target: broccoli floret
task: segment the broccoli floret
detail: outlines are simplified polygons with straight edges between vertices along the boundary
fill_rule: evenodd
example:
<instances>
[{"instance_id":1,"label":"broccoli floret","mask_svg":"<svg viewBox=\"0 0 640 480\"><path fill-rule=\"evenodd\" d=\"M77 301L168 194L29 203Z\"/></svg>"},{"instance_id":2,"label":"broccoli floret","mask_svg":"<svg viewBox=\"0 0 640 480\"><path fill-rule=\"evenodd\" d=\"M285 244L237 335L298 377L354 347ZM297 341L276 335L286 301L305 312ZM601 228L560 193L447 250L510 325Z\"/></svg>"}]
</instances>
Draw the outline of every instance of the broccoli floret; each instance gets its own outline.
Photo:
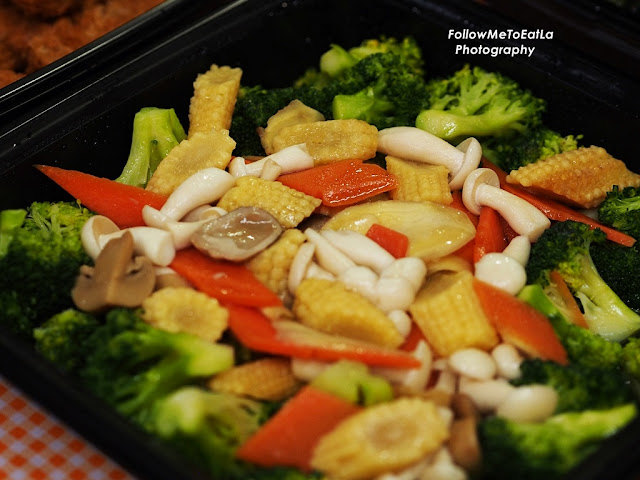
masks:
<instances>
[{"instance_id":1,"label":"broccoli floret","mask_svg":"<svg viewBox=\"0 0 640 480\"><path fill-rule=\"evenodd\" d=\"M607 242L604 244L593 245L590 251L595 266L603 279L621 299L626 305L637 313L640 313L640 277L637 272L640 272L640 247L637 242L632 247L628 247L612 242Z\"/></svg>"},{"instance_id":2,"label":"broccoli floret","mask_svg":"<svg viewBox=\"0 0 640 480\"><path fill-rule=\"evenodd\" d=\"M549 273L556 269L564 279L572 293L579 301L590 329L608 340L620 341L629 336L640 328L640 316L628 307L602 278L595 266L590 253L590 246L607 241L605 233L599 229L591 229L583 223L572 221L557 222L544 232L532 246L529 260L526 266L527 284L540 284L543 288L549 284Z\"/></svg>"},{"instance_id":3,"label":"broccoli floret","mask_svg":"<svg viewBox=\"0 0 640 480\"><path fill-rule=\"evenodd\" d=\"M427 105L428 97L422 64L421 52L414 40L408 38L401 41L389 40L385 42L376 40L366 41L351 54L347 52L355 61L331 75L321 70L309 70L291 86L268 89L261 86L242 87L235 107L230 134L237 144L236 150L240 155L264 154L256 131L257 127L264 127L271 116L295 99L321 112L326 119L343 118L356 118L365 119L380 129L396 125L413 125L420 110ZM334 106L334 98L339 95L338 105ZM338 51L336 45L330 51Z\"/></svg>"},{"instance_id":4,"label":"broccoli floret","mask_svg":"<svg viewBox=\"0 0 640 480\"><path fill-rule=\"evenodd\" d=\"M127 162L121 174L115 181L122 183L141 187L145 187L148 181L162 159L166 157L170 150L186 138L185 132L178 118L173 109L163 109L152 107L148 107L141 110L134 116L131 148Z\"/></svg>"},{"instance_id":5,"label":"broccoli floret","mask_svg":"<svg viewBox=\"0 0 640 480\"><path fill-rule=\"evenodd\" d=\"M233 363L233 350L230 346L209 342L187 333L174 333L154 328L143 321L138 310L118 308L108 311L103 325L96 329L86 342L87 355L85 364L78 372L85 386L97 396L115 407L119 412L135 421L142 423L154 402L164 397L181 386L192 384L230 367Z\"/></svg>"},{"instance_id":6,"label":"broccoli floret","mask_svg":"<svg viewBox=\"0 0 640 480\"><path fill-rule=\"evenodd\" d=\"M256 478L308 478L291 470L289 477L285 473L290 469L263 469L234 458L235 450L254 433L267 419L272 405L230 394L210 391L187 385L155 403L146 425L147 429L161 438L192 462L205 470L216 478L235 479Z\"/></svg>"},{"instance_id":7,"label":"broccoli floret","mask_svg":"<svg viewBox=\"0 0 640 480\"><path fill-rule=\"evenodd\" d=\"M87 349L87 340L91 335L101 324L99 319L91 314L71 308L54 315L39 327L34 330L35 347L37 351L50 361L67 372L74 373L84 364L86 356L90 353Z\"/></svg>"},{"instance_id":8,"label":"broccoli floret","mask_svg":"<svg viewBox=\"0 0 640 480\"><path fill-rule=\"evenodd\" d=\"M558 394L558 402L555 413L596 409L606 409L633 401L633 394L626 379L621 373L620 369L614 369L595 367L589 367L576 363L561 365L555 362L538 359L527 359L520 366L522 376L511 381L515 386L535 384L543 384L552 387Z\"/></svg>"},{"instance_id":9,"label":"broccoli floret","mask_svg":"<svg viewBox=\"0 0 640 480\"><path fill-rule=\"evenodd\" d=\"M478 431L483 453L483 465L487 478L528 480L539 479L549 480L561 478L597 450L603 441L617 432L625 426L635 417L637 411L634 403L601 410L590 410L557 414L540 423L520 423L496 416L485 419L479 425Z\"/></svg>"},{"instance_id":10,"label":"broccoli floret","mask_svg":"<svg viewBox=\"0 0 640 480\"><path fill-rule=\"evenodd\" d=\"M419 114L416 121L416 126L441 138L451 141L470 136L478 137L495 136L524 131L542 123L541 116L545 108L545 102L533 95L530 91L522 89L517 82L498 73L485 71L483 68L466 65L451 76L441 79L435 79L428 82L430 106Z\"/></svg>"},{"instance_id":11,"label":"broccoli floret","mask_svg":"<svg viewBox=\"0 0 640 480\"><path fill-rule=\"evenodd\" d=\"M0 211L0 259L7 254L11 241L15 232L21 228L27 215L27 211L23 209L10 209L6 210Z\"/></svg>"},{"instance_id":12,"label":"broccoli floret","mask_svg":"<svg viewBox=\"0 0 640 480\"><path fill-rule=\"evenodd\" d=\"M33 329L51 316L65 309L73 306L70 293L81 265L92 262L84 250L81 240L81 231L84 224L93 214L75 202L34 202L24 210L25 219L18 228L11 228L10 239L0 260L0 323L24 338L31 339ZM4 239L9 236L4 232Z\"/></svg>"},{"instance_id":13,"label":"broccoli floret","mask_svg":"<svg viewBox=\"0 0 640 480\"><path fill-rule=\"evenodd\" d=\"M361 60L371 55L378 54L392 54L398 57L407 70L417 75L423 76L423 61L421 49L412 37L406 37L401 40L391 37L382 36L377 39L366 39L360 45L353 47L348 50L337 44L332 44L330 49L321 55L318 68L310 68L299 78L294 82L294 86L310 85L322 88L328 84L332 78L338 77L355 65Z\"/></svg>"},{"instance_id":14,"label":"broccoli floret","mask_svg":"<svg viewBox=\"0 0 640 480\"><path fill-rule=\"evenodd\" d=\"M598 218L604 224L612 227L640 240L640 188L628 187L621 189L615 184L611 191L607 192L606 197L598 208Z\"/></svg>"},{"instance_id":15,"label":"broccoli floret","mask_svg":"<svg viewBox=\"0 0 640 480\"><path fill-rule=\"evenodd\" d=\"M619 369L622 359L622 347L620 343L607 340L588 329L569 322L562 310L562 305L555 301L556 297L553 292L554 285L550 284L544 289L538 284L527 285L518 293L518 297L525 301L548 317L552 326L560 341L566 350L568 359L571 364L581 365L590 368L600 368L610 370Z\"/></svg>"},{"instance_id":16,"label":"broccoli floret","mask_svg":"<svg viewBox=\"0 0 640 480\"><path fill-rule=\"evenodd\" d=\"M367 88L353 95L335 95L333 102L333 116L337 119L346 119L353 118L363 120L372 124L380 117L393 109L393 103L383 95L384 85L375 85L377 86Z\"/></svg>"},{"instance_id":17,"label":"broccoli floret","mask_svg":"<svg viewBox=\"0 0 640 480\"><path fill-rule=\"evenodd\" d=\"M570 135L564 136L544 126L540 125L531 129L504 137L491 137L482 142L483 154L491 161L507 172L514 170L526 165L549 157L556 154L577 149L582 135Z\"/></svg>"},{"instance_id":18,"label":"broccoli floret","mask_svg":"<svg viewBox=\"0 0 640 480\"><path fill-rule=\"evenodd\" d=\"M429 104L429 93L422 71L405 62L402 57L391 54L375 54L366 57L344 72L335 83L334 88L336 95L333 100L332 111L333 118L355 118L364 120L380 129L396 126L412 126L421 110Z\"/></svg>"},{"instance_id":19,"label":"broccoli floret","mask_svg":"<svg viewBox=\"0 0 640 480\"><path fill-rule=\"evenodd\" d=\"M269 118L281 109L288 105L292 100L297 99L303 103L319 111L328 119L332 118L332 103L334 95L332 89L308 86L296 87L287 87L267 89L261 86L242 86L237 99L230 129L230 135L236 142L235 152L239 155L265 155L257 131L257 127L265 127Z\"/></svg>"}]
</instances>

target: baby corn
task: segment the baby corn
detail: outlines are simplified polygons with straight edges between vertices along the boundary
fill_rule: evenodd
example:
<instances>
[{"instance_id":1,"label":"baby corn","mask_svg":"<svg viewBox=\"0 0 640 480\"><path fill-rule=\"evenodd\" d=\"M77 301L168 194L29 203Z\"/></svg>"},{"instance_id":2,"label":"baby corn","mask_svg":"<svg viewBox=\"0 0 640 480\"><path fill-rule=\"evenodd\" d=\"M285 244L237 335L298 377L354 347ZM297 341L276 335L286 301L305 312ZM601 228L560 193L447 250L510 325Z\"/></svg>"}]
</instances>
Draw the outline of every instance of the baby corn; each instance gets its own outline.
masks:
<instances>
[{"instance_id":1,"label":"baby corn","mask_svg":"<svg viewBox=\"0 0 640 480\"><path fill-rule=\"evenodd\" d=\"M312 108L307 106L299 100L294 100L285 107L269 118L266 128L259 128L258 131L264 151L269 155L276 152L273 146L273 139L278 135L281 130L287 126L320 121L324 121L325 119L322 113Z\"/></svg>"},{"instance_id":2,"label":"baby corn","mask_svg":"<svg viewBox=\"0 0 640 480\"><path fill-rule=\"evenodd\" d=\"M379 345L395 348L403 342L403 337L393 323L386 314L358 293L347 289L341 282L317 278L309 278L302 281L296 291L293 307L293 312L300 322L310 327L323 332L369 342Z\"/></svg>"},{"instance_id":3,"label":"baby corn","mask_svg":"<svg viewBox=\"0 0 640 480\"><path fill-rule=\"evenodd\" d=\"M236 366L217 375L210 380L208 385L212 390L244 396L248 396L258 400L273 401L283 400L294 393L299 388L300 382L293 376L290 360L282 358L263 358L255 361Z\"/></svg>"},{"instance_id":4,"label":"baby corn","mask_svg":"<svg viewBox=\"0 0 640 480\"><path fill-rule=\"evenodd\" d=\"M374 478L386 472L396 471L418 461L439 448L448 437L447 425L434 403L417 398L404 397L387 403L382 403L359 412L343 421L333 430L321 438L313 453L311 465L334 480L357 480Z\"/></svg>"},{"instance_id":5,"label":"baby corn","mask_svg":"<svg viewBox=\"0 0 640 480\"><path fill-rule=\"evenodd\" d=\"M190 138L183 141L171 150L167 156L161 161L148 183L146 189L168 196L184 181L193 174L203 169L213 167L223 169L227 166L231 159L231 154L236 144L230 137L227 130L212 130L206 133L196 133Z\"/></svg>"},{"instance_id":6,"label":"baby corn","mask_svg":"<svg viewBox=\"0 0 640 480\"><path fill-rule=\"evenodd\" d=\"M414 302L409 309L413 319L426 337L429 343L440 356L448 356L460 349L470 347L475 347L487 350L498 344L498 335L484 314L481 306L473 290L473 275L468 271L462 270L454 273L444 272L429 276L424 286L418 293Z\"/></svg>"},{"instance_id":7,"label":"baby corn","mask_svg":"<svg viewBox=\"0 0 640 480\"><path fill-rule=\"evenodd\" d=\"M303 244L306 238L304 234L298 229L289 229L284 232L276 242L248 261L246 265L262 283L275 292L283 299L289 295L287 284L290 267L297 252L299 247Z\"/></svg>"},{"instance_id":8,"label":"baby corn","mask_svg":"<svg viewBox=\"0 0 640 480\"><path fill-rule=\"evenodd\" d=\"M603 148L595 146L584 147L554 155L543 160L526 165L510 173L507 177L507 182L530 188L551 197L580 208L595 208L606 198L606 193L612 189L613 185L617 185L621 188L628 186L640 187L640 175L628 170L624 162L613 157Z\"/></svg>"},{"instance_id":9,"label":"baby corn","mask_svg":"<svg viewBox=\"0 0 640 480\"><path fill-rule=\"evenodd\" d=\"M216 205L226 210L230 211L240 207L249 206L259 207L273 215L284 228L292 228L298 225L302 220L310 215L320 205L321 200L288 187L276 181L265 180L257 177L245 176L238 179L235 186L226 192Z\"/></svg>"},{"instance_id":10,"label":"baby corn","mask_svg":"<svg viewBox=\"0 0 640 480\"><path fill-rule=\"evenodd\" d=\"M394 175L397 181L397 187L391 191L391 197L393 200L418 202L425 201L431 201L442 204L449 205L453 200L448 179L448 170L445 166L424 164L406 160L392 156L386 156L386 162L387 170Z\"/></svg>"},{"instance_id":11,"label":"baby corn","mask_svg":"<svg viewBox=\"0 0 640 480\"><path fill-rule=\"evenodd\" d=\"M363 121L354 119L322 121L296 124L283 127L273 139L273 147L275 151L279 151L289 146L305 143L309 154L313 157L315 166L349 159L353 160L360 159L364 160L375 157L378 140L378 133L377 128Z\"/></svg>"},{"instance_id":12,"label":"baby corn","mask_svg":"<svg viewBox=\"0 0 640 480\"><path fill-rule=\"evenodd\" d=\"M207 73L197 75L194 85L194 92L190 102L189 113L189 124L188 138L199 132L208 133L213 129L226 130L230 128L232 116L239 90L242 73L241 68L232 68L228 66L220 66L213 64Z\"/></svg>"},{"instance_id":13,"label":"baby corn","mask_svg":"<svg viewBox=\"0 0 640 480\"><path fill-rule=\"evenodd\" d=\"M172 332L183 332L193 334L210 341L214 342L218 340L227 327L228 311L219 304L217 300L203 293L188 287L166 287L155 292L144 300L142 304L144 320L154 327Z\"/></svg>"}]
</instances>

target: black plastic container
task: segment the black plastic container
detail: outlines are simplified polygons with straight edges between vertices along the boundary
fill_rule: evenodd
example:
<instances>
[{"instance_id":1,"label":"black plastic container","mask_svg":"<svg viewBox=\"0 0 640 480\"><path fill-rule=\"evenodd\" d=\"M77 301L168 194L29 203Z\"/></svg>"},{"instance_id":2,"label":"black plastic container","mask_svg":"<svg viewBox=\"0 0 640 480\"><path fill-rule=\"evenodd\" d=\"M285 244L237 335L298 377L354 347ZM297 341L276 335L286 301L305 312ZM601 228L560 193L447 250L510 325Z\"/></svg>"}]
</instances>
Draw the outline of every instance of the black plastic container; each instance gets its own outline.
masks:
<instances>
[{"instance_id":1,"label":"black plastic container","mask_svg":"<svg viewBox=\"0 0 640 480\"><path fill-rule=\"evenodd\" d=\"M449 74L466 62L501 71L549 101L547 124L565 134L584 133L584 143L601 145L636 171L640 171L636 138L640 129L639 81L580 51L580 45L554 35L554 39L494 41L494 45L535 45L533 56L456 55L456 46L466 41L449 38L449 30L519 29L523 26L511 18L472 1L380 0L358 0L258 1L244 0L222 6L220 2L176 2L184 5L162 28L155 24L140 24L136 33L142 41L104 56L87 72L74 78L72 69L55 73L66 81L39 97L39 101L22 103L0 98L0 113L10 106L15 114L0 116L0 208L22 207L34 200L64 199L66 194L31 166L37 163L57 165L115 179L120 172L129 152L133 116L142 106L174 107L185 126L194 77L214 63L243 67L243 84L285 85L315 63L331 42L349 46L376 35L414 36L423 47L428 75ZM74 382L42 360L30 346L3 332L0 336L0 369L2 373L139 477L153 479L205 479L148 436L141 433L101 403L78 388ZM632 478L640 466L640 421L635 421L568 478ZM549 30L551 26L541 22L536 28Z\"/></svg>"}]
</instances>

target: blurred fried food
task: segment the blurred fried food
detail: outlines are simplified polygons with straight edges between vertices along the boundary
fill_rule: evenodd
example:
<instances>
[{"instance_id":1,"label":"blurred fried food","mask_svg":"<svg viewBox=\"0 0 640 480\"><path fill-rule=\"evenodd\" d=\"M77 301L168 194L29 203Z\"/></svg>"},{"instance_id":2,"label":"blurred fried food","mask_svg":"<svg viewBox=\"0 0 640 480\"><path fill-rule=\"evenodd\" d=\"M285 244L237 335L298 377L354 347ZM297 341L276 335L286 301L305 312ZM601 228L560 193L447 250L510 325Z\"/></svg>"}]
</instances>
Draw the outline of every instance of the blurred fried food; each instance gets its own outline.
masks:
<instances>
[{"instance_id":1,"label":"blurred fried food","mask_svg":"<svg viewBox=\"0 0 640 480\"><path fill-rule=\"evenodd\" d=\"M55 61L92 41L161 3L164 0L0 0L0 88Z\"/></svg>"},{"instance_id":2,"label":"blurred fried food","mask_svg":"<svg viewBox=\"0 0 640 480\"><path fill-rule=\"evenodd\" d=\"M37 16L48 18L58 17L65 14L78 5L82 4L82 0L11 0L12 3L18 7L28 15Z\"/></svg>"}]
</instances>

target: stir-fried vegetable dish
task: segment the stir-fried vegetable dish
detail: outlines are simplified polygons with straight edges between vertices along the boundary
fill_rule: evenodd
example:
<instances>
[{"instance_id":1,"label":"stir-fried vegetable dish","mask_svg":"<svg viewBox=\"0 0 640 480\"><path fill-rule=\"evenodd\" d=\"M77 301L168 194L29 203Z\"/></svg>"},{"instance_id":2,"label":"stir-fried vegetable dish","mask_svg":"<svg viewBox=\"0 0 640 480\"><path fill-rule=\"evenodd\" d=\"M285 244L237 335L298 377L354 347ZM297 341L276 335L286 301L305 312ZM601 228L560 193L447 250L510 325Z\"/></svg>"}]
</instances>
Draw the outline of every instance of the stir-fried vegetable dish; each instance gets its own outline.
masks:
<instances>
[{"instance_id":1,"label":"stir-fried vegetable dish","mask_svg":"<svg viewBox=\"0 0 640 480\"><path fill-rule=\"evenodd\" d=\"M499 73L468 65L442 79L426 75L420 48L413 39L378 38L353 47L331 46L315 66L290 85L272 89L243 84L241 68L216 64L196 77L187 119L182 124L173 110L144 106L134 119L131 154L114 180L46 164L35 167L69 194L65 200L38 203L0 213L0 308L3 325L33 342L37 351L139 427L161 439L215 478L324 478L354 480L503 478L561 479L637 416L635 388L640 377L640 260L638 223L640 176L599 146L583 145L580 132L556 132L545 125L546 102Z\"/></svg>"}]
</instances>

